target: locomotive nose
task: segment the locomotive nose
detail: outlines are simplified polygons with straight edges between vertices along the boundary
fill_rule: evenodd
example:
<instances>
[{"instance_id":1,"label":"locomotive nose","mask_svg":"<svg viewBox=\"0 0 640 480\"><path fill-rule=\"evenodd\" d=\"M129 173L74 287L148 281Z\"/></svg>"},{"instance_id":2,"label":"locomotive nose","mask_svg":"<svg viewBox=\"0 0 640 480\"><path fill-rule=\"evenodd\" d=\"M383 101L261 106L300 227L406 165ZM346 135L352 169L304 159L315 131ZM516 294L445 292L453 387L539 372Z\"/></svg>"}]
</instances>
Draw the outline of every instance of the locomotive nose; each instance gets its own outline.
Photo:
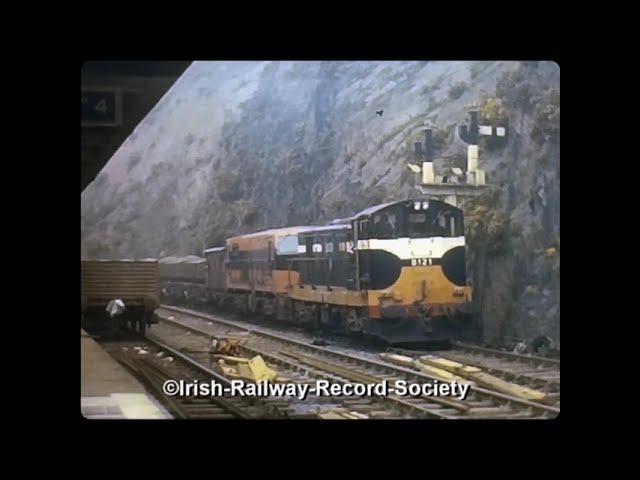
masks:
<instances>
[{"instance_id":1,"label":"locomotive nose","mask_svg":"<svg viewBox=\"0 0 640 480\"><path fill-rule=\"evenodd\" d=\"M465 248L464 246L457 246L447 251L442 258L442 271L448 280L455 285L460 286L465 286L466 282L466 271Z\"/></svg>"}]
</instances>

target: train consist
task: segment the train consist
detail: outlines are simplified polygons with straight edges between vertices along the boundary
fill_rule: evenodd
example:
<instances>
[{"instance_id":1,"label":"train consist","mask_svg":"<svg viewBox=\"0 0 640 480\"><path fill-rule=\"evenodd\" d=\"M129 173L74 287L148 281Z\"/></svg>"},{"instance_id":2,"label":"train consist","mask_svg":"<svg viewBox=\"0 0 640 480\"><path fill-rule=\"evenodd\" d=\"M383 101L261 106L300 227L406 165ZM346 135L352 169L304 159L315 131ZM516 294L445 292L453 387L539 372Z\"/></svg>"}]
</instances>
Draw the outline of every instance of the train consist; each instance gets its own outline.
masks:
<instances>
[{"instance_id":1,"label":"train consist","mask_svg":"<svg viewBox=\"0 0 640 480\"><path fill-rule=\"evenodd\" d=\"M464 222L462 210L438 200L419 198L373 206L347 219L334 221L331 225L278 228L229 238L225 245L205 250L205 258L160 259L160 278L165 298L176 300L203 301L220 307L255 313L314 327L336 328L348 334L363 334L378 337L391 344L445 340L462 336L469 329L472 289L466 283Z\"/></svg>"}]
</instances>

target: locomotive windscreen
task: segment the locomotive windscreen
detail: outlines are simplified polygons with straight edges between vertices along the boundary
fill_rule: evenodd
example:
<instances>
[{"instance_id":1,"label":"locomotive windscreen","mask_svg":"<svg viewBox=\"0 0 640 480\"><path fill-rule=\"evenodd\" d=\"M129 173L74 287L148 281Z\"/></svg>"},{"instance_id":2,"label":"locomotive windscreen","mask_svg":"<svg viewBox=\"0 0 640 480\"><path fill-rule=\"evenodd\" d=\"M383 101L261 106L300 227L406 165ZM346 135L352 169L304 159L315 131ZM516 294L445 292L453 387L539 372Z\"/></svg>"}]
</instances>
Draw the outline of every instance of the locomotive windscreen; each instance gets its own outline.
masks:
<instances>
[{"instance_id":1,"label":"locomotive windscreen","mask_svg":"<svg viewBox=\"0 0 640 480\"><path fill-rule=\"evenodd\" d=\"M463 215L460 210L450 205L441 202L413 201L403 205L395 205L373 214L370 222L368 218L360 221L360 238L379 238L377 239L408 237L413 238L438 237L456 237L464 235Z\"/></svg>"}]
</instances>

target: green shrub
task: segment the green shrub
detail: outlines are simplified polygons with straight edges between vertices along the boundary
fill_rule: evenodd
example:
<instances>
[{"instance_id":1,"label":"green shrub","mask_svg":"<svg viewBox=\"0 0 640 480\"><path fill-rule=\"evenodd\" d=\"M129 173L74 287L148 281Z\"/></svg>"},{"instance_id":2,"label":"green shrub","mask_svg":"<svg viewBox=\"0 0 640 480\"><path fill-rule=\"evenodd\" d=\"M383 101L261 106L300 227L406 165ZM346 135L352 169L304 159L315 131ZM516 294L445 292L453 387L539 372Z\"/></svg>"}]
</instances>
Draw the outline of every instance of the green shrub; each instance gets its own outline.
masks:
<instances>
[{"instance_id":1,"label":"green shrub","mask_svg":"<svg viewBox=\"0 0 640 480\"><path fill-rule=\"evenodd\" d=\"M533 109L533 104L532 100L536 91L533 86L525 80L524 68L520 66L517 70L503 73L497 82L495 91L496 97L504 102L507 106L518 108L525 112L529 112Z\"/></svg>"},{"instance_id":2,"label":"green shrub","mask_svg":"<svg viewBox=\"0 0 640 480\"><path fill-rule=\"evenodd\" d=\"M449 98L453 100L455 100L461 97L466 90L467 88L467 83L463 81L461 81L451 86L448 92Z\"/></svg>"},{"instance_id":3,"label":"green shrub","mask_svg":"<svg viewBox=\"0 0 640 480\"><path fill-rule=\"evenodd\" d=\"M533 139L536 143L540 144L558 137L560 129L560 95L558 90L554 89L550 89L535 99L535 106L533 114L534 122L531 135Z\"/></svg>"},{"instance_id":4,"label":"green shrub","mask_svg":"<svg viewBox=\"0 0 640 480\"><path fill-rule=\"evenodd\" d=\"M507 116L505 107L503 101L496 97L492 97L488 95L483 95L478 102L478 107L481 119L485 123L491 125L496 125L497 123L505 121Z\"/></svg>"},{"instance_id":5,"label":"green shrub","mask_svg":"<svg viewBox=\"0 0 640 480\"><path fill-rule=\"evenodd\" d=\"M237 200L243 197L243 192L241 187L242 183L242 178L238 173L226 168L214 170L214 179L219 199L228 202Z\"/></svg>"},{"instance_id":6,"label":"green shrub","mask_svg":"<svg viewBox=\"0 0 640 480\"><path fill-rule=\"evenodd\" d=\"M481 124L486 125L507 127L508 121L507 110L502 100L498 98L487 95L483 95L477 103L478 107ZM503 138L493 136L487 137L482 136L481 140L483 148L488 151L493 151L504 147L506 144Z\"/></svg>"}]
</instances>

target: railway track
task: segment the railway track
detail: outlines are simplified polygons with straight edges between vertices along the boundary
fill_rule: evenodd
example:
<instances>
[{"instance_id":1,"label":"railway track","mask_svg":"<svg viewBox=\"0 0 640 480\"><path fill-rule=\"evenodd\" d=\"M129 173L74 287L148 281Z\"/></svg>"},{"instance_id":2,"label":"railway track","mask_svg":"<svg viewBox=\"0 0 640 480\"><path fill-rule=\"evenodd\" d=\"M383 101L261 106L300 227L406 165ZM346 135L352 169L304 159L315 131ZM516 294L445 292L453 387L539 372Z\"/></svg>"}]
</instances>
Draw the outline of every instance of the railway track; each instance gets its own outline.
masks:
<instances>
[{"instance_id":1,"label":"railway track","mask_svg":"<svg viewBox=\"0 0 640 480\"><path fill-rule=\"evenodd\" d=\"M103 347L119 362L139 378L168 409L175 418L184 419L222 419L281 418L283 415L275 404L270 405L257 399L256 401L241 397L227 398L216 397L168 396L163 392L163 385L166 380L205 381L214 380L225 386L231 384L227 378L199 363L170 346L151 338L145 338L124 344L121 342L103 343ZM137 352L141 349L148 353L142 355Z\"/></svg>"},{"instance_id":2,"label":"railway track","mask_svg":"<svg viewBox=\"0 0 640 480\"><path fill-rule=\"evenodd\" d=\"M224 336L230 334L246 334L247 341L241 348L245 356L260 355L280 372L287 376L301 376L307 379L328 379L336 383L356 382L365 383L394 382L400 380L416 384L433 383L439 380L425 373L376 359L310 344L284 335L238 322L184 308L163 305L158 311L164 332L163 337L169 340L190 335L194 338L200 338L200 349L206 348L213 336ZM360 405L353 405L356 410L370 417L375 413L384 418L433 418L448 419L471 418L553 418L560 412L558 407L525 400L474 385L470 387L467 399L461 400L456 398L425 396L411 396L362 397Z\"/></svg>"},{"instance_id":3,"label":"railway track","mask_svg":"<svg viewBox=\"0 0 640 480\"><path fill-rule=\"evenodd\" d=\"M390 350L396 353L415 357L422 355L433 355L468 365L477 367L506 381L541 391L546 393L550 403L556 407L560 408L560 361L556 359L520 354L477 346L461 342L454 342L451 350L437 351L419 351L396 348Z\"/></svg>"},{"instance_id":4,"label":"railway track","mask_svg":"<svg viewBox=\"0 0 640 480\"><path fill-rule=\"evenodd\" d=\"M103 343L103 347L118 361L126 367L143 382L170 411L175 418L184 419L297 419L318 418L318 413L331 411L339 418L395 418L396 414L392 411L380 409L374 399L349 398L338 402L330 398L314 395L310 395L302 401L290 396L275 397L207 396L203 397L185 396L167 396L163 390L163 384L168 380L181 381L192 383L196 380L201 383L213 380L225 387L230 387L231 381L213 369L209 351L188 349L178 350L151 336L131 342ZM292 371L287 380L296 383L312 383L305 371ZM322 377L330 381L336 380L332 375ZM140 348L148 352L142 356L138 353ZM157 357L161 351L163 357ZM173 360L167 364L167 359Z\"/></svg>"},{"instance_id":5,"label":"railway track","mask_svg":"<svg viewBox=\"0 0 640 480\"><path fill-rule=\"evenodd\" d=\"M365 418L404 418L395 411L383 408L375 398L347 398L338 400L316 395L309 395L303 401L292 396L270 397L264 400L277 408L278 414L271 417L254 417L258 418L318 418L318 413L329 412L342 412L352 417ZM221 375L213 370L215 360L207 349L211 337L199 331L200 335L194 335L189 339L183 339L181 348L172 350L203 367L208 372L214 372L218 376ZM335 382L340 380L337 376L325 373L309 375L309 369L291 368L281 368L283 364L279 363L279 373L285 373L287 382L299 384L309 384L314 383L316 379L321 378L330 382ZM180 334L189 333L193 331L174 324L164 331L161 337L170 341ZM265 353L250 349L246 349L243 351L249 355L261 354L268 360L274 360ZM147 336L154 341L163 344L160 339Z\"/></svg>"}]
</instances>

